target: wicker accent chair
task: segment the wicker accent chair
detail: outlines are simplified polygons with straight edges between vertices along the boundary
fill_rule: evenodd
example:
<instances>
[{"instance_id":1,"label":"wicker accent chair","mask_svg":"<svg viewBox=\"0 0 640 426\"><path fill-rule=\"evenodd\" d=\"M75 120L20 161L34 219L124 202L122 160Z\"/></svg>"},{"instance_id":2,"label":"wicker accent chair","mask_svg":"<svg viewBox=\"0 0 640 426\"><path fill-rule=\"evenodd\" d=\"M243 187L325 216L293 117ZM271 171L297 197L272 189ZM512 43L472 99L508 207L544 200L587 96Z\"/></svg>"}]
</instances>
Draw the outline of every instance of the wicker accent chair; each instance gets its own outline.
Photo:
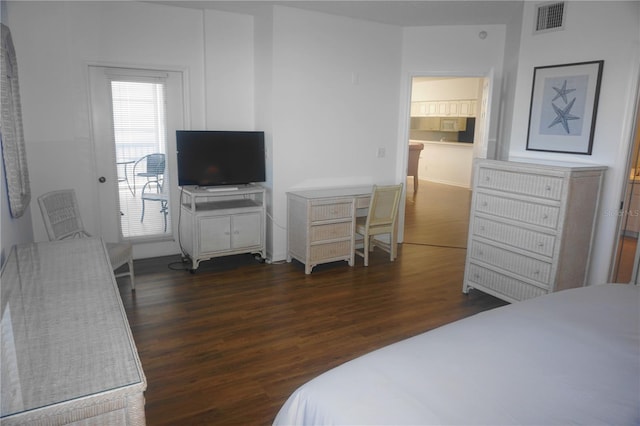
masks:
<instances>
[{"instance_id":1,"label":"wicker accent chair","mask_svg":"<svg viewBox=\"0 0 640 426\"><path fill-rule=\"evenodd\" d=\"M356 249L355 253L364 258L364 266L368 266L369 256L369 252L373 251L375 246L379 247L390 254L390 260L393 261L397 256L397 219L400 199L402 194L403 184L398 185L382 186L374 185L373 189L368 213L366 217L359 217L356 221L356 236L361 235L363 242L363 247L362 251ZM376 239L375 236L384 234L389 234L390 239L389 243Z\"/></svg>"},{"instance_id":2,"label":"wicker accent chair","mask_svg":"<svg viewBox=\"0 0 640 426\"><path fill-rule=\"evenodd\" d=\"M92 237L84 228L81 218L75 192L73 189L62 190L54 191L44 194L38 198L38 201L43 218L44 224L50 241L74 238ZM112 267L114 271L126 264L128 265L128 271L116 274L115 277L129 276L131 284L132 292L135 288L134 273L132 251L132 244L123 242L121 243L105 243Z\"/></svg>"}]
</instances>

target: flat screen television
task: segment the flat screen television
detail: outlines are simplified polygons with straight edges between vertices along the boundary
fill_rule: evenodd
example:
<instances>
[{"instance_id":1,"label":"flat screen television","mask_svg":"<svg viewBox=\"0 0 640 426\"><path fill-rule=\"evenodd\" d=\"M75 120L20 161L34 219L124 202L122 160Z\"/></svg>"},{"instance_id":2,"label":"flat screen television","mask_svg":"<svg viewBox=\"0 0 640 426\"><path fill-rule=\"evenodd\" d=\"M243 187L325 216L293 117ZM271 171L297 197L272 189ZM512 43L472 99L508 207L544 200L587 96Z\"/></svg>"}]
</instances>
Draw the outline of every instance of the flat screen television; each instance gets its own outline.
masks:
<instances>
[{"instance_id":1,"label":"flat screen television","mask_svg":"<svg viewBox=\"0 0 640 426\"><path fill-rule=\"evenodd\" d=\"M178 186L196 185L202 187L229 185L241 185L265 181L265 160L264 131L212 131L176 130L177 154Z\"/></svg>"}]
</instances>

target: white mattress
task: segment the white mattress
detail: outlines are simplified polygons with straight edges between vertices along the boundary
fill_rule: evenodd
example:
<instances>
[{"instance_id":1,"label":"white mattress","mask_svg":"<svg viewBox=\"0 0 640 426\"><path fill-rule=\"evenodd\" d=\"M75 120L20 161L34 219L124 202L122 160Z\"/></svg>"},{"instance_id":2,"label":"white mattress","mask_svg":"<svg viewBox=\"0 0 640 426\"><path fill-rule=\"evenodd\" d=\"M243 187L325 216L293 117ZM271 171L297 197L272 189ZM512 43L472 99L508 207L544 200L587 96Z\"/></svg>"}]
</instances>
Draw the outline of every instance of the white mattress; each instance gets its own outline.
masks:
<instances>
[{"instance_id":1,"label":"white mattress","mask_svg":"<svg viewBox=\"0 0 640 426\"><path fill-rule=\"evenodd\" d=\"M297 389L284 404L273 425L324 425L425 424L556 425L579 424L640 425L640 286L607 284L563 291L491 310L380 349L330 370Z\"/></svg>"}]
</instances>

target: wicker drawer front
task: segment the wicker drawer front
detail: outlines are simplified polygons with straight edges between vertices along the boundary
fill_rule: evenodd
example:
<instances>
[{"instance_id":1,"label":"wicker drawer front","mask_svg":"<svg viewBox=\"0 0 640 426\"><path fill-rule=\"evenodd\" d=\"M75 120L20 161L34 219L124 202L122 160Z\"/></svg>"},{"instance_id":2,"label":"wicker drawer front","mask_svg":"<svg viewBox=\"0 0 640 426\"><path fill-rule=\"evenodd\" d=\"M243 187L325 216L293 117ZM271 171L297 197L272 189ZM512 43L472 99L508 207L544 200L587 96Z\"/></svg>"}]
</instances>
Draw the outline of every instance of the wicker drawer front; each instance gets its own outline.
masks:
<instances>
[{"instance_id":1,"label":"wicker drawer front","mask_svg":"<svg viewBox=\"0 0 640 426\"><path fill-rule=\"evenodd\" d=\"M471 258L500 268L547 285L550 280L552 265L549 263L484 243L473 241L471 248Z\"/></svg>"},{"instance_id":2,"label":"wicker drawer front","mask_svg":"<svg viewBox=\"0 0 640 426\"><path fill-rule=\"evenodd\" d=\"M508 192L533 196L553 200L560 200L562 196L563 182L563 178L541 175L533 175L520 172L515 172L485 168L481 168L479 171L478 187L493 189Z\"/></svg>"},{"instance_id":3,"label":"wicker drawer front","mask_svg":"<svg viewBox=\"0 0 640 426\"><path fill-rule=\"evenodd\" d=\"M352 223L350 222L341 222L343 223L338 223L319 225L312 226L310 230L310 241L314 242L332 240L340 238L351 237Z\"/></svg>"},{"instance_id":4,"label":"wicker drawer front","mask_svg":"<svg viewBox=\"0 0 640 426\"><path fill-rule=\"evenodd\" d=\"M559 214L559 208L554 206L550 206L513 199L500 197L482 193L478 193L476 199L476 203L475 207L476 211L541 226L553 229L557 229Z\"/></svg>"},{"instance_id":5,"label":"wicker drawer front","mask_svg":"<svg viewBox=\"0 0 640 426\"><path fill-rule=\"evenodd\" d=\"M467 279L470 286L478 285L481 290L483 287L494 291L505 296L509 300L517 300L519 301L534 297L540 296L548 293L548 290L533 285L513 278L475 264L471 263L467 275Z\"/></svg>"},{"instance_id":6,"label":"wicker drawer front","mask_svg":"<svg viewBox=\"0 0 640 426\"><path fill-rule=\"evenodd\" d=\"M479 236L526 250L535 253L551 257L553 253L556 238L555 236L534 231L524 228L495 221L484 218L476 217L473 221L473 234Z\"/></svg>"},{"instance_id":7,"label":"wicker drawer front","mask_svg":"<svg viewBox=\"0 0 640 426\"><path fill-rule=\"evenodd\" d=\"M337 203L334 202L329 204L320 204L312 205L310 209L310 215L311 221L321 221L345 218L351 218L353 214L352 211L353 202Z\"/></svg>"},{"instance_id":8,"label":"wicker drawer front","mask_svg":"<svg viewBox=\"0 0 640 426\"><path fill-rule=\"evenodd\" d=\"M313 262L337 258L347 257L351 256L351 241L349 240L323 244L318 244L310 246L310 261Z\"/></svg>"},{"instance_id":9,"label":"wicker drawer front","mask_svg":"<svg viewBox=\"0 0 640 426\"><path fill-rule=\"evenodd\" d=\"M360 197L356 199L356 208L368 208L370 205L370 197Z\"/></svg>"}]
</instances>

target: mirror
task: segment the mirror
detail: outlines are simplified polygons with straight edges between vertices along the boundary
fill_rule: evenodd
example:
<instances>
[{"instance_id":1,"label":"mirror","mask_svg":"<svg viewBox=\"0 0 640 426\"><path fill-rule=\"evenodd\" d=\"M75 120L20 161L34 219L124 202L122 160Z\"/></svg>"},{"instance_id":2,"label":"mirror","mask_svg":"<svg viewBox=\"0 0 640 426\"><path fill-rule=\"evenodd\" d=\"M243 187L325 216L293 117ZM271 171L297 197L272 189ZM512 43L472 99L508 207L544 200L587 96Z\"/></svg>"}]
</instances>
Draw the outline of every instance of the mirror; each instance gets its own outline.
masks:
<instances>
[{"instance_id":1,"label":"mirror","mask_svg":"<svg viewBox=\"0 0 640 426\"><path fill-rule=\"evenodd\" d=\"M1 74L0 86L2 110L0 116L0 136L10 210L12 217L16 218L22 216L29 204L31 196L26 157L26 152L23 131L16 56L9 28L1 23L1 56L0 60Z\"/></svg>"}]
</instances>

